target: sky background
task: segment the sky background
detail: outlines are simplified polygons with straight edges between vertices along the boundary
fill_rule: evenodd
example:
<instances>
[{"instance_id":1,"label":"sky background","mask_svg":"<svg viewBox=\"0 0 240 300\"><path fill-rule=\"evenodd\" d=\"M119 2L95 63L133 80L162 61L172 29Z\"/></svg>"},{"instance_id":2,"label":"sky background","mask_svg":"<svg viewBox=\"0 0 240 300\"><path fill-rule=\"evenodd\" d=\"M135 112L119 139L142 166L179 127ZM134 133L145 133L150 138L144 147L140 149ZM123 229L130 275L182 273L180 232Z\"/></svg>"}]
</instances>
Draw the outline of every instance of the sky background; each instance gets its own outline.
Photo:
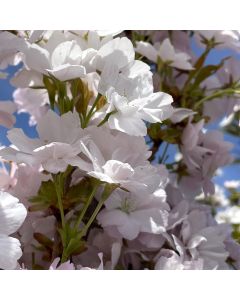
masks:
<instances>
[{"instance_id":1,"label":"sky background","mask_svg":"<svg viewBox=\"0 0 240 300\"><path fill-rule=\"evenodd\" d=\"M12 100L12 94L15 88L10 84L10 79L13 75L19 68L19 66L9 66L4 72L8 73L7 79L0 79L0 101L8 100ZM225 180L240 180L240 164L236 164L234 165L230 165L222 168L222 174L214 178L214 182L222 186ZM30 127L28 123L29 119L29 115L24 113L16 114L16 122L15 126L23 129L26 134L30 137L36 137L37 135L35 127ZM240 60L240 55L238 55L232 51L223 49L224 50L213 50L209 55L207 59L206 64L215 64L219 63L221 59L227 56L234 56ZM240 156L240 138L238 138L228 134L224 134L224 139L234 144L232 152L234 156ZM7 129L0 125L0 145L9 145L9 142L6 136ZM168 149L168 153L169 157L167 161L168 162L172 161L176 150L175 146L171 145ZM192 40L192 47L197 56L201 55L203 49L198 47ZM219 129L218 124L214 124L210 126L209 125L209 129ZM164 148L164 144L159 150L160 154Z\"/></svg>"}]
</instances>

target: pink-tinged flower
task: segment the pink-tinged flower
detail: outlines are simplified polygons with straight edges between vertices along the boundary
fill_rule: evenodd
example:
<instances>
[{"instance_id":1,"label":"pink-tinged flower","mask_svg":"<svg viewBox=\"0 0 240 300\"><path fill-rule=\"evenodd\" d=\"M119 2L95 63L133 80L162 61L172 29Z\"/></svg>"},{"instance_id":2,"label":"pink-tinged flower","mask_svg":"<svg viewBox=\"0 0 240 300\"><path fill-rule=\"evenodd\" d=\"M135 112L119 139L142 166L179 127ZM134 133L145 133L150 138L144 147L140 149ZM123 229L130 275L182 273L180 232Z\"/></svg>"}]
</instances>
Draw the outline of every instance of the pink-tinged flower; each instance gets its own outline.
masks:
<instances>
[{"instance_id":1,"label":"pink-tinged flower","mask_svg":"<svg viewBox=\"0 0 240 300\"><path fill-rule=\"evenodd\" d=\"M152 33L152 40L153 44L164 41L165 39L170 37L171 42L175 49L177 49L179 51L186 53L192 57L195 57L195 53L194 55L191 45L191 43L190 32L188 31L189 32L178 30L172 30L170 34L169 31L161 30L154 30Z\"/></svg>"},{"instance_id":2,"label":"pink-tinged flower","mask_svg":"<svg viewBox=\"0 0 240 300\"><path fill-rule=\"evenodd\" d=\"M230 231L228 225L224 224L219 225L209 224L206 212L202 211L196 209L191 211L187 219L183 223L181 231L181 237L182 241L185 246L185 249L189 251L191 257L196 260L197 259L202 258L204 262L204 269L228 269L228 264L227 266L226 260L229 254L224 243L230 235Z\"/></svg>"},{"instance_id":3,"label":"pink-tinged flower","mask_svg":"<svg viewBox=\"0 0 240 300\"><path fill-rule=\"evenodd\" d=\"M150 154L143 138L139 137L132 137L120 132L113 132L106 128L100 128L92 126L86 129L85 131L88 136L86 142L81 143L81 166L79 163L79 168L85 170L89 176L91 176L105 182L119 184L123 187L131 191L139 190L143 192L154 192L161 183L161 175L158 168L150 164L147 159L150 155ZM137 152L135 151L136 147L140 150ZM85 162L85 166L83 168L83 161Z\"/></svg>"},{"instance_id":4,"label":"pink-tinged flower","mask_svg":"<svg viewBox=\"0 0 240 300\"><path fill-rule=\"evenodd\" d=\"M202 129L204 125L204 121L202 120L197 123L193 124L189 121L183 132L181 140L182 144L180 148L183 155L183 160L187 166L188 172L200 182L202 182L203 189L205 194L214 194L214 186L211 180L215 173L218 168L228 164L232 162L233 158L230 154L233 144L223 141L223 134L217 131L210 131L203 133Z\"/></svg>"},{"instance_id":5,"label":"pink-tinged flower","mask_svg":"<svg viewBox=\"0 0 240 300\"><path fill-rule=\"evenodd\" d=\"M223 122L226 123L231 122L234 112L238 111L240 106L240 102L239 95L231 95L225 96L207 101L204 104L203 111L204 115L210 117L210 122L219 121L224 118ZM202 83L202 86L207 89L207 94L211 95L212 92L209 92L208 89L213 90L218 90L222 86L230 86L234 83L237 84L240 80L240 62L236 58L232 57L225 61L223 67L218 70L215 75L208 78Z\"/></svg>"},{"instance_id":6,"label":"pink-tinged flower","mask_svg":"<svg viewBox=\"0 0 240 300\"><path fill-rule=\"evenodd\" d=\"M167 249L162 249L159 254L159 257L155 265L155 270L202 270L203 268L203 259L200 258L195 260L193 259L187 259L185 260L183 255L173 250Z\"/></svg>"},{"instance_id":7,"label":"pink-tinged flower","mask_svg":"<svg viewBox=\"0 0 240 300\"><path fill-rule=\"evenodd\" d=\"M20 239L22 246L23 250L23 254L21 258L21 262L28 268L31 269L33 262L32 257L32 253L34 253L34 262L39 265L45 268L49 268L49 261L44 260L44 256L42 252L36 250L40 245L34 237L34 233L39 233L47 237L49 240L54 241L56 234L56 219L53 215L45 216L41 210L37 212L28 212L27 217L19 231Z\"/></svg>"},{"instance_id":8,"label":"pink-tinged flower","mask_svg":"<svg viewBox=\"0 0 240 300\"><path fill-rule=\"evenodd\" d=\"M93 269L98 270L114 270L120 259L122 247L122 243L121 239L117 239L108 235L106 231L98 228L93 228L89 233L87 241L87 248L84 252L79 255L75 256L73 259L74 264L77 266L77 269L84 270L82 269L89 270Z\"/></svg>"},{"instance_id":9,"label":"pink-tinged flower","mask_svg":"<svg viewBox=\"0 0 240 300\"><path fill-rule=\"evenodd\" d=\"M15 176L16 174L17 165L15 163L11 163L10 167L10 171L9 172L3 160L0 159L1 166L0 169L0 190L2 191L9 192L12 187L16 185L17 180Z\"/></svg>"},{"instance_id":10,"label":"pink-tinged flower","mask_svg":"<svg viewBox=\"0 0 240 300\"><path fill-rule=\"evenodd\" d=\"M16 120L15 116L13 114L16 110L16 105L11 101L0 101L0 125L4 126L5 127L9 128L13 127L14 124Z\"/></svg>"},{"instance_id":11,"label":"pink-tinged flower","mask_svg":"<svg viewBox=\"0 0 240 300\"><path fill-rule=\"evenodd\" d=\"M165 232L168 222L168 214L169 206L165 202L166 195L164 190L159 190L158 193L147 196L142 196L139 192L138 194L121 191L115 191L105 203L105 209L101 211L97 218L103 228L108 228L108 232L115 231L117 230L119 237L131 240L135 239L139 234L140 232L147 233L157 234Z\"/></svg>"}]
</instances>

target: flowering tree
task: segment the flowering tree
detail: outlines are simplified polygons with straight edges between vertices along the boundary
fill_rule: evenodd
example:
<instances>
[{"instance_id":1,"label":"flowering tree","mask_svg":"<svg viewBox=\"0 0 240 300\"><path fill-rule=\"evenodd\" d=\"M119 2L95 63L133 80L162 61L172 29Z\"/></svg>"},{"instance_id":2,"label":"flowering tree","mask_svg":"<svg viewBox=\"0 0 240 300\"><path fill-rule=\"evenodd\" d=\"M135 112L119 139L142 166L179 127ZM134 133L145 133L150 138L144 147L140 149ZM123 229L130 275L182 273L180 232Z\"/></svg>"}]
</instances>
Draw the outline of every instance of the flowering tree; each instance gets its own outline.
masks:
<instances>
[{"instance_id":1,"label":"flowering tree","mask_svg":"<svg viewBox=\"0 0 240 300\"><path fill-rule=\"evenodd\" d=\"M240 53L240 33L235 31L1 31L0 36L0 67L3 71L8 65L22 64L18 71L10 80L16 88L13 94L13 101L0 101L0 124L9 128L7 136L11 144L0 148L1 169L0 174L0 268L11 269L240 269L240 236L239 181L225 182L228 193L212 181L218 169L240 159L231 155L232 144L224 140L223 130L239 137L240 85L240 62L233 57L226 57L217 64L206 64L207 55L216 48L229 48ZM29 138L21 128L13 128L16 120L14 112L29 114L29 126L36 126L37 138ZM191 45L193 40L203 49L200 57L195 54ZM209 130L208 125L224 118L217 130ZM169 145L174 145L177 150L175 157L169 160Z\"/></svg>"}]
</instances>

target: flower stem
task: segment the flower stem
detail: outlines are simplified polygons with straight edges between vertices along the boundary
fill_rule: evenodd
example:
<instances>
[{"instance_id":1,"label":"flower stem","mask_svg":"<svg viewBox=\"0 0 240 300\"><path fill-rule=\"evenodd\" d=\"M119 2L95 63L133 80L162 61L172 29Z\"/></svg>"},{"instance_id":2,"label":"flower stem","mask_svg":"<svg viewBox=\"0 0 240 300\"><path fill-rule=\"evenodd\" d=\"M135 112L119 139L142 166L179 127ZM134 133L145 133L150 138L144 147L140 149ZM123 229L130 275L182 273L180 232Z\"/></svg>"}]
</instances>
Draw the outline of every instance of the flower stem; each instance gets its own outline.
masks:
<instances>
[{"instance_id":1,"label":"flower stem","mask_svg":"<svg viewBox=\"0 0 240 300\"><path fill-rule=\"evenodd\" d=\"M53 179L55 187L55 188L57 195L58 206L59 208L61 218L61 222L63 230L64 230L66 226L65 223L64 211L63 207L62 198L62 189L61 184L59 179L60 179L58 175L54 176L53 175Z\"/></svg>"},{"instance_id":2,"label":"flower stem","mask_svg":"<svg viewBox=\"0 0 240 300\"><path fill-rule=\"evenodd\" d=\"M94 109L95 109L99 101L102 96L101 94L98 94L92 106L85 119L84 125L83 128L86 128L91 118L94 113Z\"/></svg>"},{"instance_id":3,"label":"flower stem","mask_svg":"<svg viewBox=\"0 0 240 300\"><path fill-rule=\"evenodd\" d=\"M100 127L105 124L108 120L110 116L117 112L116 110L113 111L107 114L106 115L102 121L96 126L99 127Z\"/></svg>"},{"instance_id":4,"label":"flower stem","mask_svg":"<svg viewBox=\"0 0 240 300\"><path fill-rule=\"evenodd\" d=\"M100 200L98 203L98 204L90 218L87 223L82 230L79 237L82 238L87 232L89 228L95 219L100 210L104 203L115 189L119 186L115 185L106 184Z\"/></svg>"},{"instance_id":5,"label":"flower stem","mask_svg":"<svg viewBox=\"0 0 240 300\"><path fill-rule=\"evenodd\" d=\"M83 218L84 217L87 210L92 201L93 198L99 185L100 184L95 184L92 191L83 208L80 215L79 216L76 223L74 227L75 227L76 231L79 226Z\"/></svg>"},{"instance_id":6,"label":"flower stem","mask_svg":"<svg viewBox=\"0 0 240 300\"><path fill-rule=\"evenodd\" d=\"M240 91L236 90L232 88L227 88L229 89L224 89L216 92L210 95L203 98L195 104L194 109L196 109L206 101L212 100L212 99L226 95L239 94L240 94Z\"/></svg>"}]
</instances>

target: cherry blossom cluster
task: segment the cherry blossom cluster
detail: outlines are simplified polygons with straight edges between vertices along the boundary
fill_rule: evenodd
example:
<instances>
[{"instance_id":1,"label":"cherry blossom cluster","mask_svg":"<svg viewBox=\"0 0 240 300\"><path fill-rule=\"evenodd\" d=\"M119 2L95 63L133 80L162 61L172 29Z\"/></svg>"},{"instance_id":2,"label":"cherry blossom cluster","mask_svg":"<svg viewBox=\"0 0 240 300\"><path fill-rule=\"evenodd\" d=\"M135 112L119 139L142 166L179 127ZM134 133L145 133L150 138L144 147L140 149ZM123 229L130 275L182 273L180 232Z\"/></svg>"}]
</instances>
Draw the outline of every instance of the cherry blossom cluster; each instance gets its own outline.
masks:
<instances>
[{"instance_id":1,"label":"cherry blossom cluster","mask_svg":"<svg viewBox=\"0 0 240 300\"><path fill-rule=\"evenodd\" d=\"M0 101L0 125L8 128L7 135L10 144L0 146L0 269L101 270L138 269L163 270L240 269L240 181L226 181L224 189L214 183L214 177L225 167L238 160L233 154L234 145L224 139L224 130L237 136L239 132L240 96L240 62L233 56L224 58L217 64L207 64L208 53L224 48L240 54L240 31L131 31L56 31L44 30L40 31L0 31L0 78L8 77L4 70L10 65L18 66L18 71L9 79L14 87L13 100ZM29 137L22 128L15 126L17 114L29 114L29 125L35 133L35 137ZM201 55L195 55L193 44L201 50ZM217 130L208 129L211 124L217 124Z\"/></svg>"}]
</instances>

